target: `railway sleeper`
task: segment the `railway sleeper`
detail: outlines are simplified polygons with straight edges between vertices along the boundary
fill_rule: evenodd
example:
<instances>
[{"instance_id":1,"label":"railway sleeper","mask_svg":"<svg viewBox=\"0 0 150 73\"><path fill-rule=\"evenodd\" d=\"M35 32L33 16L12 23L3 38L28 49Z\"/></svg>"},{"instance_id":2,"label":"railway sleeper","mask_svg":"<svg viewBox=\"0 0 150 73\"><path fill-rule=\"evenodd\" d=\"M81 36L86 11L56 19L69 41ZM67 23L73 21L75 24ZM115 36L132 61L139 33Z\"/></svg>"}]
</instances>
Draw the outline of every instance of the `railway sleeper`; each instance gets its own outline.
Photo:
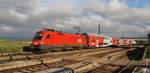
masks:
<instances>
[{"instance_id":1,"label":"railway sleeper","mask_svg":"<svg viewBox=\"0 0 150 73\"><path fill-rule=\"evenodd\" d=\"M55 59L38 59L34 60L22 61L9 62L9 63L0 64L0 71L7 70L11 69L24 67L29 66L41 64L46 64L55 62L62 61L62 59L57 58Z\"/></svg>"},{"instance_id":2,"label":"railway sleeper","mask_svg":"<svg viewBox=\"0 0 150 73\"><path fill-rule=\"evenodd\" d=\"M34 73L78 73L81 72L79 73L86 72L87 72L96 68L99 67L99 64L90 62L80 62L78 63L72 64L60 67L58 67L47 69L42 71L36 72Z\"/></svg>"}]
</instances>

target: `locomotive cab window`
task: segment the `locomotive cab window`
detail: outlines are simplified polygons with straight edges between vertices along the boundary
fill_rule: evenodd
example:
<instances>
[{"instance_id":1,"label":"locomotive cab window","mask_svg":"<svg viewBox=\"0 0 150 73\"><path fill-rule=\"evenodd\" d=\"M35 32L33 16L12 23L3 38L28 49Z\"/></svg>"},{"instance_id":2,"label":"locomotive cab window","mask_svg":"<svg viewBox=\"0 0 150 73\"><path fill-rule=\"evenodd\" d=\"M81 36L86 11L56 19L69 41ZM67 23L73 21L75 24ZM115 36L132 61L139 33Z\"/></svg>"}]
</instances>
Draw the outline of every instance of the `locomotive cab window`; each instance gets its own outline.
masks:
<instances>
[{"instance_id":1,"label":"locomotive cab window","mask_svg":"<svg viewBox=\"0 0 150 73\"><path fill-rule=\"evenodd\" d=\"M50 37L50 35L46 35L46 39L49 39Z\"/></svg>"},{"instance_id":2,"label":"locomotive cab window","mask_svg":"<svg viewBox=\"0 0 150 73\"><path fill-rule=\"evenodd\" d=\"M42 39L42 34L36 34L34 38L34 39L38 40Z\"/></svg>"}]
</instances>

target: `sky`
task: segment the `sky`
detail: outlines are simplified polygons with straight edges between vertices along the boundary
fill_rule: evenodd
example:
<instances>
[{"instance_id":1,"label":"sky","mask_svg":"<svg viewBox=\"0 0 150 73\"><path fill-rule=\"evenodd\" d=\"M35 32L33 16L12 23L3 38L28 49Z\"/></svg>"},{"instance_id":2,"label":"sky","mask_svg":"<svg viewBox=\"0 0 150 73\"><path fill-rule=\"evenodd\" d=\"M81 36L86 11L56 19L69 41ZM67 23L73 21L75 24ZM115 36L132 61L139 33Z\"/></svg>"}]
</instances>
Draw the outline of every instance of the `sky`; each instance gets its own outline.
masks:
<instances>
[{"instance_id":1,"label":"sky","mask_svg":"<svg viewBox=\"0 0 150 73\"><path fill-rule=\"evenodd\" d=\"M150 0L0 0L0 37L9 38L31 38L34 36L35 32L43 28L50 28L55 29L61 31L74 33L78 31L72 27L80 27L83 33L84 32L92 34L97 34L98 29L98 24L102 25L101 26L101 33L102 35L115 36L119 37L124 36L134 37L139 36L146 36L148 32L149 34L150 28Z\"/></svg>"}]
</instances>

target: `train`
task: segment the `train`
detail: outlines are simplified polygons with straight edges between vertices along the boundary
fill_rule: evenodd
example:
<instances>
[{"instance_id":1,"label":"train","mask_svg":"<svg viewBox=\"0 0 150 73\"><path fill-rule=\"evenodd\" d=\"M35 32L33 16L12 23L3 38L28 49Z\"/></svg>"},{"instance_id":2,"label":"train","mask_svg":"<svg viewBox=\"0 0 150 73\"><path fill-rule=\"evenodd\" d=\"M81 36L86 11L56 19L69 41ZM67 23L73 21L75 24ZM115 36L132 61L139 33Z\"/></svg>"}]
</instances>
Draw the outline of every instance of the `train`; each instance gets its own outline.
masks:
<instances>
[{"instance_id":1,"label":"train","mask_svg":"<svg viewBox=\"0 0 150 73\"><path fill-rule=\"evenodd\" d=\"M43 52L56 51L71 50L84 49L95 48L104 47L113 46L117 47L125 45L130 45L135 44L135 41L133 40L126 39L122 39L115 37L106 36L100 35L90 34L84 33L80 34L82 33L71 33L59 31L57 31L53 29L51 29L43 28L43 29L37 32L36 32L35 36L32 41L31 48L32 52Z\"/></svg>"}]
</instances>

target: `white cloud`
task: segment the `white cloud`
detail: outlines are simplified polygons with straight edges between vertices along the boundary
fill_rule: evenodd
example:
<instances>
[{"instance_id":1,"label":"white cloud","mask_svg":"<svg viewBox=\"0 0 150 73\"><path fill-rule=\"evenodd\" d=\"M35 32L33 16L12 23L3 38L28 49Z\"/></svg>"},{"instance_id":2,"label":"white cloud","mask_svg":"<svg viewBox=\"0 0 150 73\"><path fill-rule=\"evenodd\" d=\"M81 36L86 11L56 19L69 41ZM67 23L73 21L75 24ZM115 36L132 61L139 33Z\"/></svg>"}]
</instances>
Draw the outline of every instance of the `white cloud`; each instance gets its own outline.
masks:
<instances>
[{"instance_id":1,"label":"white cloud","mask_svg":"<svg viewBox=\"0 0 150 73\"><path fill-rule=\"evenodd\" d=\"M136 32L139 33L146 33L150 31L149 25L150 15L150 9L149 7L141 8L131 8L126 4L122 2L119 1L121 0L110 0L109 4L105 4L100 0L87 0L83 3L78 0L1 0L0 3L0 26L0 31L19 31L15 34L34 34L35 30L37 30L44 27L55 28L59 30L63 30L65 31L72 32L76 31L72 28L75 26L80 26L82 30L82 31L92 33L97 32L97 25L101 23L101 30L104 32L113 32L111 33L120 32L125 32L130 35L134 35L132 34ZM7 33L4 34L7 35Z\"/></svg>"},{"instance_id":2,"label":"white cloud","mask_svg":"<svg viewBox=\"0 0 150 73\"><path fill-rule=\"evenodd\" d=\"M9 26L2 24L0 26L0 32L12 32L13 30L13 28Z\"/></svg>"},{"instance_id":3,"label":"white cloud","mask_svg":"<svg viewBox=\"0 0 150 73\"><path fill-rule=\"evenodd\" d=\"M13 10L9 10L9 14L12 15L12 16L22 20L26 20L28 16L24 14L19 13L12 9Z\"/></svg>"}]
</instances>

